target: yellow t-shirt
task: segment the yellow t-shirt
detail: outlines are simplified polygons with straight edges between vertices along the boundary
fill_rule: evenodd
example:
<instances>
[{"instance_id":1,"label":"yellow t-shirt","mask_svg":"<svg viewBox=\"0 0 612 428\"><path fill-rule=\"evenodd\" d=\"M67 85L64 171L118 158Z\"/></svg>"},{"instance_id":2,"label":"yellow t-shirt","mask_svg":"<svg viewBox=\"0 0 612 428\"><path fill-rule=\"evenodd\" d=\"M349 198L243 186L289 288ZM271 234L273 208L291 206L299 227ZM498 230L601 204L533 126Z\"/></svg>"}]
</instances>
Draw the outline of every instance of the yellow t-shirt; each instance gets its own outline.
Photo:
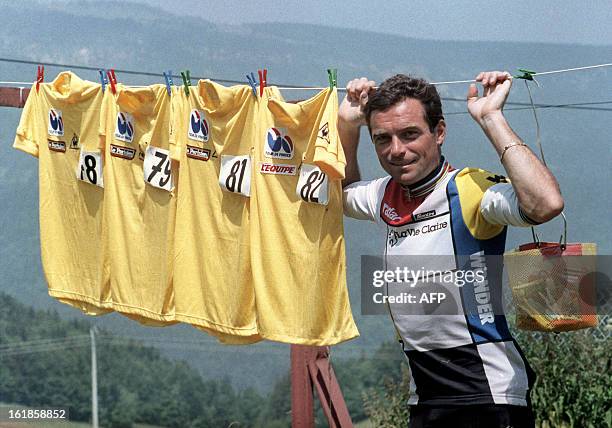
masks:
<instances>
[{"instance_id":1,"label":"yellow t-shirt","mask_svg":"<svg viewBox=\"0 0 612 428\"><path fill-rule=\"evenodd\" d=\"M251 264L255 293L259 334L266 339L305 345L331 345L356 337L358 333L352 317L346 284L345 246L343 232L341 182L337 179L331 179L315 166L316 161L336 177L342 177L344 172L344 156L337 141L336 118L331 112L337 107L337 99L328 88L306 101L294 104L279 100L275 94L278 90L266 87L260 107L258 134L254 140L254 162L251 204ZM331 140L316 144L320 136Z\"/></svg>"},{"instance_id":2,"label":"yellow t-shirt","mask_svg":"<svg viewBox=\"0 0 612 428\"><path fill-rule=\"evenodd\" d=\"M179 186L175 232L174 275L176 318L208 332L229 343L248 343L258 340L253 289L251 283L249 251L249 197L236 191L244 187L250 177L243 175L241 182L234 173L229 186L234 192L222 189L219 182L222 158L229 162L238 159L238 166L247 164L256 128L257 101L248 86L225 87L207 80L202 80L186 95L181 87L172 96L172 119L171 152L173 159L180 161Z\"/></svg>"},{"instance_id":3,"label":"yellow t-shirt","mask_svg":"<svg viewBox=\"0 0 612 428\"><path fill-rule=\"evenodd\" d=\"M107 231L106 237L113 306L115 310L146 325L165 325L174 322L174 295L172 287L172 246L176 199L174 193L154 186L162 183L171 184L170 158L168 152L170 101L165 85L154 85L138 88L128 88L118 84L116 95L108 88L105 92L101 116L100 143L105 152L105 195L104 212ZM150 169L145 170L145 155L153 158ZM158 149L157 155L149 152Z\"/></svg>"},{"instance_id":4,"label":"yellow t-shirt","mask_svg":"<svg viewBox=\"0 0 612 428\"><path fill-rule=\"evenodd\" d=\"M92 183L103 184L100 161L97 131L99 124L102 93L100 85L83 80L71 72L61 72L53 82L40 84L39 91L33 86L23 110L13 147L39 158L40 232L42 264L48 285L50 295L91 315L97 315L109 312L111 308L109 284L103 268L103 250L102 229L104 189Z\"/></svg>"}]
</instances>

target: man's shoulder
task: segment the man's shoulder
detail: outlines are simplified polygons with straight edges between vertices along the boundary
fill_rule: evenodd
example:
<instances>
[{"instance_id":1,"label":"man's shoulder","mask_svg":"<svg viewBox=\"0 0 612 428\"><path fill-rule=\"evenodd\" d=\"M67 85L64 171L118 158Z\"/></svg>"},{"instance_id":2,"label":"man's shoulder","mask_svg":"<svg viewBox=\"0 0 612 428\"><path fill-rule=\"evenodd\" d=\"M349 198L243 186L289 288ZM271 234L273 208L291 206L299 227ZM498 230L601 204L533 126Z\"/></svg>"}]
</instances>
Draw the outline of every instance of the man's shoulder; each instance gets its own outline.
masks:
<instances>
[{"instance_id":1,"label":"man's shoulder","mask_svg":"<svg viewBox=\"0 0 612 428\"><path fill-rule=\"evenodd\" d=\"M456 183L458 192L461 194L465 192L474 193L483 193L488 189L493 186L500 183L509 183L509 180L504 176L484 169L473 167L465 167L457 173L454 179Z\"/></svg>"}]
</instances>

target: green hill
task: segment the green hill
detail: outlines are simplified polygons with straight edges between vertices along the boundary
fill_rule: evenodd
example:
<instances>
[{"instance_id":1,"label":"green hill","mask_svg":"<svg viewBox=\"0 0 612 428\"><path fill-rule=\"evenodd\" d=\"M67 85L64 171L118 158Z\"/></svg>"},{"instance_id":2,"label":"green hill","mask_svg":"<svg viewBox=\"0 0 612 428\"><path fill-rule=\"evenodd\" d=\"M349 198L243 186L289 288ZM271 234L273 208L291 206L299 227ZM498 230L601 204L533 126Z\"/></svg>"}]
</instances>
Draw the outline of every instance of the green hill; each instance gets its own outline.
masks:
<instances>
[{"instance_id":1,"label":"green hill","mask_svg":"<svg viewBox=\"0 0 612 428\"><path fill-rule=\"evenodd\" d=\"M192 368L183 362L169 360L161 355L159 351L135 341L129 343L117 342L113 336L101 330L97 344L99 412L101 425L112 427L129 427L134 421L170 427L203 426L226 426L237 420L241 426L251 426L265 400L251 389L236 392L228 382L205 380ZM77 421L89 421L91 416L91 359L88 322L76 320L62 320L56 312L30 309L6 294L0 294L0 402L18 403L32 407L43 406L69 408L70 419Z\"/></svg>"}]
</instances>

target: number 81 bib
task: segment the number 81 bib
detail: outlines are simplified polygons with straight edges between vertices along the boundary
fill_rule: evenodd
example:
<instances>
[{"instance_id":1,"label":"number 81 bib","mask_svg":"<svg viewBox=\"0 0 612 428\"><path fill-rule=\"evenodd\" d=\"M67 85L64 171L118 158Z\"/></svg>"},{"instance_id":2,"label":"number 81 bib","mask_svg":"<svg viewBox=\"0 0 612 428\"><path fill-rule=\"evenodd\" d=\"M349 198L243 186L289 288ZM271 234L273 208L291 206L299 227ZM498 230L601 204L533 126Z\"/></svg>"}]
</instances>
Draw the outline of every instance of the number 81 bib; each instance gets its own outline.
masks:
<instances>
[{"instance_id":1,"label":"number 81 bib","mask_svg":"<svg viewBox=\"0 0 612 428\"><path fill-rule=\"evenodd\" d=\"M219 177L219 183L223 190L230 192L241 194L248 197L250 196L251 178L251 160L249 155L237 156L223 155L221 158L221 167Z\"/></svg>"}]
</instances>

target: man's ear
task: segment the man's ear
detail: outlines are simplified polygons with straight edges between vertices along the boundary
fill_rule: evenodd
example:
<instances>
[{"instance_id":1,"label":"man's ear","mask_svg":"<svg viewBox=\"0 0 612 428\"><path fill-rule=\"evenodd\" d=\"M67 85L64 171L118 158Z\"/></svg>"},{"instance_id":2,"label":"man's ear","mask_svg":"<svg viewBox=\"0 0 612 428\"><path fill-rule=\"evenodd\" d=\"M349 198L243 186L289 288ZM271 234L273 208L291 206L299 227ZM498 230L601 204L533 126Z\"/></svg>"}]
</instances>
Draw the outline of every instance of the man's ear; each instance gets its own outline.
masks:
<instances>
[{"instance_id":1,"label":"man's ear","mask_svg":"<svg viewBox=\"0 0 612 428\"><path fill-rule=\"evenodd\" d=\"M439 147L440 149L443 144L446 136L446 124L445 122L442 118L438 123L434 129L436 143Z\"/></svg>"}]
</instances>

